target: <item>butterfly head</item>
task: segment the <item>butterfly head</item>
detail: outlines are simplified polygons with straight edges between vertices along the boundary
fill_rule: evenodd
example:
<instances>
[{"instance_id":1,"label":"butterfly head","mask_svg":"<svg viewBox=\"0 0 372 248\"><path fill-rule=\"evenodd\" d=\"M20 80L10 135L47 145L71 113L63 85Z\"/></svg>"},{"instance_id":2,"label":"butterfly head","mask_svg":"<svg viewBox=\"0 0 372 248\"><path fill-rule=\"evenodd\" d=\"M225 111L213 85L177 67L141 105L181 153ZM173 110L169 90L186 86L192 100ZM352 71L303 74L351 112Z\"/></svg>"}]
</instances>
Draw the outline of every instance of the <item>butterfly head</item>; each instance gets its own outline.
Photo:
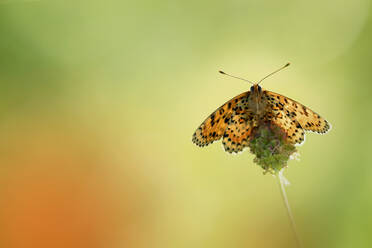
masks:
<instances>
[{"instance_id":1,"label":"butterfly head","mask_svg":"<svg viewBox=\"0 0 372 248\"><path fill-rule=\"evenodd\" d=\"M262 89L258 84L253 84L255 85L251 86L250 91L253 93L261 93Z\"/></svg>"}]
</instances>

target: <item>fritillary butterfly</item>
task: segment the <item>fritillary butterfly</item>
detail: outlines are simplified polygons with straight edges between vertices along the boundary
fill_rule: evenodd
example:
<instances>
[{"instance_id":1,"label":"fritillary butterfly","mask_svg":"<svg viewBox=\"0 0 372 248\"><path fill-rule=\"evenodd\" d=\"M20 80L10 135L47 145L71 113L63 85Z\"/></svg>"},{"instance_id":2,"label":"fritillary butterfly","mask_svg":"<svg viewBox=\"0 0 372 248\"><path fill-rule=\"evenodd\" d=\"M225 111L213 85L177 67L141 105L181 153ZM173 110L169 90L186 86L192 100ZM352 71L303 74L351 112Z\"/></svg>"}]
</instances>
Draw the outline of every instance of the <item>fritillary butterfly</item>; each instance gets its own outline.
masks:
<instances>
[{"instance_id":1,"label":"fritillary butterfly","mask_svg":"<svg viewBox=\"0 0 372 248\"><path fill-rule=\"evenodd\" d=\"M330 130L330 125L325 119L310 109L292 99L276 93L262 89L259 84L264 79L289 65L289 63L265 77L256 84L253 84L249 91L243 93L235 97L221 106L206 119L198 128L193 135L192 141L197 145L202 147L210 144L222 138L222 143L226 152L234 153L241 151L249 144L252 132L258 127L264 123L269 123L280 127L286 135L286 141L294 145L303 143L305 139L305 131L311 131L323 134ZM230 76L230 75L220 71L220 73ZM245 79L238 78L247 81Z\"/></svg>"}]
</instances>

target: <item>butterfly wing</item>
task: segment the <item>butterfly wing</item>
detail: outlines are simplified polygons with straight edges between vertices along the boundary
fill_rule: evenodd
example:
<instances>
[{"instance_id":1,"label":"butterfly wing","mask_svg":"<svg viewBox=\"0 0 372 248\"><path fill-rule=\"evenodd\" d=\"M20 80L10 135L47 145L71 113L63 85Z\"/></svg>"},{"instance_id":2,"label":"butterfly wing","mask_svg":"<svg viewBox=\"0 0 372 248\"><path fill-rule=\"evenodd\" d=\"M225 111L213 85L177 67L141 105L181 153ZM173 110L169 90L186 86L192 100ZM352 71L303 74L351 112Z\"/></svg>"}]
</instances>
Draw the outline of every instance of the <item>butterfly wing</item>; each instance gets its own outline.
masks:
<instances>
[{"instance_id":1,"label":"butterfly wing","mask_svg":"<svg viewBox=\"0 0 372 248\"><path fill-rule=\"evenodd\" d=\"M235 97L229 101L224 104L211 114L198 128L193 135L192 141L197 145L202 147L214 142L215 141L220 139L224 134L229 124L233 118L236 114L244 110L238 105L247 102L250 92L251 91L247 91Z\"/></svg>"},{"instance_id":2,"label":"butterfly wing","mask_svg":"<svg viewBox=\"0 0 372 248\"><path fill-rule=\"evenodd\" d=\"M310 109L299 103L289 98L273 92L266 91L264 93L269 103L274 114L273 121L274 123L279 124L286 129L289 140L295 143L302 143L304 139L304 134L303 130L316 132L324 134L330 129L330 125L326 120L316 113Z\"/></svg>"},{"instance_id":3,"label":"butterfly wing","mask_svg":"<svg viewBox=\"0 0 372 248\"><path fill-rule=\"evenodd\" d=\"M285 115L282 111L278 110L273 110L274 117L271 120L271 122L278 126L287 133L287 141L288 141L293 144L300 144L304 142L305 138L305 133L304 131L299 124L298 121L290 119L289 117Z\"/></svg>"},{"instance_id":4,"label":"butterfly wing","mask_svg":"<svg viewBox=\"0 0 372 248\"><path fill-rule=\"evenodd\" d=\"M230 120L227 128L224 133L222 143L224 147L225 151L232 153L233 152L238 152L242 151L244 147L248 146L248 140L252 131L253 127L251 120L253 119L253 113L249 111L244 111L243 113L234 115Z\"/></svg>"}]
</instances>

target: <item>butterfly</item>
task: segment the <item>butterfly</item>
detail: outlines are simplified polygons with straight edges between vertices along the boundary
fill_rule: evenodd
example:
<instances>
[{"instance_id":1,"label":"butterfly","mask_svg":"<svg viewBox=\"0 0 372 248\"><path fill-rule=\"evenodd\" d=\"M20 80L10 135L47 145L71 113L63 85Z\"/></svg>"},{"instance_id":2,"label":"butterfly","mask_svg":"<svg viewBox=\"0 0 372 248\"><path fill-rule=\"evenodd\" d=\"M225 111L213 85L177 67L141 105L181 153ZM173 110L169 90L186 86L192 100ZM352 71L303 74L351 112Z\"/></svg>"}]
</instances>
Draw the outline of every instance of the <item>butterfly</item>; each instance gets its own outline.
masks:
<instances>
[{"instance_id":1,"label":"butterfly","mask_svg":"<svg viewBox=\"0 0 372 248\"><path fill-rule=\"evenodd\" d=\"M249 82L253 84L249 91L243 93L233 98L224 104L211 114L197 129L194 133L192 139L193 143L201 147L206 146L222 138L222 143L225 150L230 153L236 153L241 151L248 146L254 130L265 123L269 123L280 127L286 135L285 139L289 144L298 145L303 143L305 139L305 131L311 131L323 134L330 130L330 124L318 114L300 103L287 97L261 88L259 84L266 78L288 66L288 64L268 75L255 84L245 79L239 78L220 71L220 73Z\"/></svg>"}]
</instances>

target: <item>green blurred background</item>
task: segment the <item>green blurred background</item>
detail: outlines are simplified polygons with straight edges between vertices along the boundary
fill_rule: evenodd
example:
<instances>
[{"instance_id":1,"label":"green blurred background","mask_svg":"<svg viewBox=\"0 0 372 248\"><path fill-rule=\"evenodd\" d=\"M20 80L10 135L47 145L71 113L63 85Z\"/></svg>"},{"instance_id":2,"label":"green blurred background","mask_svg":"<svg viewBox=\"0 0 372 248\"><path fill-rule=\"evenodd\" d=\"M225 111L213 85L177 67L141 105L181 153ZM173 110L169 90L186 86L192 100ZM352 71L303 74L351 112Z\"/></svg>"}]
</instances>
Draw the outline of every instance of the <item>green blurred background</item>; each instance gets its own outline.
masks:
<instances>
[{"instance_id":1,"label":"green blurred background","mask_svg":"<svg viewBox=\"0 0 372 248\"><path fill-rule=\"evenodd\" d=\"M217 73L219 69L255 81L290 61L292 66L264 82L262 87L295 99L324 116L334 127L327 135L308 134L306 144L300 147L301 161L290 161L285 174L292 184L287 190L300 235L306 247L372 247L371 158L368 154L372 148L370 127L371 107L372 13L369 0L261 1L257 0L207 1L116 1L0 0L0 242L0 247L143 247L148 248L201 247L296 247L295 242L275 178L262 174L262 170L252 162L253 156L248 152L235 156L224 153L219 142L202 149L191 143L191 136L200 123L221 104L251 87L244 82L225 77Z\"/></svg>"}]
</instances>

